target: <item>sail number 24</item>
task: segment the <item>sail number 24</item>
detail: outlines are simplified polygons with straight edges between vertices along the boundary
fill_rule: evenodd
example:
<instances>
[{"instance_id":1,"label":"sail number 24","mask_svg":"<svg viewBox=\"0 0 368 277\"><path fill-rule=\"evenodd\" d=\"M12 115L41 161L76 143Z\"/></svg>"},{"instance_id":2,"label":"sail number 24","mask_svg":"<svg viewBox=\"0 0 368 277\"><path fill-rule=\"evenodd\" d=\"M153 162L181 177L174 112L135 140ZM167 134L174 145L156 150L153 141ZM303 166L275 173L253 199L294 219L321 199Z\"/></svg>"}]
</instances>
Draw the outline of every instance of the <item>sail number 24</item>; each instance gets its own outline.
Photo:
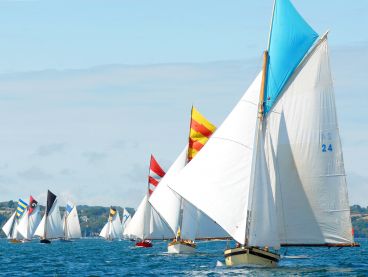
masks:
<instances>
[{"instance_id":1,"label":"sail number 24","mask_svg":"<svg viewBox=\"0 0 368 277\"><path fill-rule=\"evenodd\" d=\"M326 144L322 144L322 152L328 152L326 151L332 152L333 151L332 144L330 144L327 146Z\"/></svg>"}]
</instances>

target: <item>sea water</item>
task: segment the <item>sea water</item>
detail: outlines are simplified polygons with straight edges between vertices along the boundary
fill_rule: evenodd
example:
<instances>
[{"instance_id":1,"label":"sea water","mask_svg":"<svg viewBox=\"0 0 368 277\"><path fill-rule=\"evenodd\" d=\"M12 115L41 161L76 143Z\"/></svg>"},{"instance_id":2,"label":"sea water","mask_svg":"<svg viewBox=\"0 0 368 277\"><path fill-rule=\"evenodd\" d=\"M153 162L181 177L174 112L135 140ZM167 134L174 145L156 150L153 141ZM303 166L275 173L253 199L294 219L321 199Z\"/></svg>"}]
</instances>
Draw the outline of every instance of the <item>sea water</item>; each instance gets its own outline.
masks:
<instances>
[{"instance_id":1,"label":"sea water","mask_svg":"<svg viewBox=\"0 0 368 277\"><path fill-rule=\"evenodd\" d=\"M357 248L295 248L281 249L280 253L284 256L280 262L278 268L253 268L245 267L229 268L224 265L223 251L226 247L226 242L222 241L205 243L200 241L197 246L197 253L192 255L175 255L167 253L167 242L162 241L158 242L154 241L152 248L134 248L134 242L128 241L119 241L109 242L102 239L94 239L90 238L70 242L54 241L50 244L40 244L37 240L27 243L13 244L4 239L0 239L0 276L7 276L153 276L271 276L368 276L368 240L357 240L362 246Z\"/></svg>"}]
</instances>

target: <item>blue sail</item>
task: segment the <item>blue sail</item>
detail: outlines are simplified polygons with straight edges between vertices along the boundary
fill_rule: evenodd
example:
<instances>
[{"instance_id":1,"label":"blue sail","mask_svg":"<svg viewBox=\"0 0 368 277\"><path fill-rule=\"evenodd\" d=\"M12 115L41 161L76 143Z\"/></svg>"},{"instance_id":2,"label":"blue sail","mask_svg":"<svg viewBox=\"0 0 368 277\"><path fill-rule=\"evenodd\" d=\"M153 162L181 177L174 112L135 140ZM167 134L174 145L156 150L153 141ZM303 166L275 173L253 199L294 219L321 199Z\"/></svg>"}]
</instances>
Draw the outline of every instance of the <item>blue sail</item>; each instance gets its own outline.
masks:
<instances>
[{"instance_id":1,"label":"blue sail","mask_svg":"<svg viewBox=\"0 0 368 277\"><path fill-rule=\"evenodd\" d=\"M276 0L272 22L268 53L269 51L269 57L265 93L265 97L264 110L266 114L269 111L283 89L289 78L305 55L318 37L318 35L301 16L294 7L289 0Z\"/></svg>"}]
</instances>

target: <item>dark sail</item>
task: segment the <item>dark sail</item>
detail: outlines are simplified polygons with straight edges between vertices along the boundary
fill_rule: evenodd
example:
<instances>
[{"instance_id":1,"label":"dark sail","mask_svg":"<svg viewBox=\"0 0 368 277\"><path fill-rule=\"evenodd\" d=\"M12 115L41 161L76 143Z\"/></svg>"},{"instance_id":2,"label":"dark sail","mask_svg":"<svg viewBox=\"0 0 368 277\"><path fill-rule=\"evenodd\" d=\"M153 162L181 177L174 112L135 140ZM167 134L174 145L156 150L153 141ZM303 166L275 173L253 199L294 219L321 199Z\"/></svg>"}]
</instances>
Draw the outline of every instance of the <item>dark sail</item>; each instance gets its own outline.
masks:
<instances>
[{"instance_id":1,"label":"dark sail","mask_svg":"<svg viewBox=\"0 0 368 277\"><path fill-rule=\"evenodd\" d=\"M48 190L47 199L46 214L47 215L48 215L56 199L56 195L52 193L52 192Z\"/></svg>"}]
</instances>

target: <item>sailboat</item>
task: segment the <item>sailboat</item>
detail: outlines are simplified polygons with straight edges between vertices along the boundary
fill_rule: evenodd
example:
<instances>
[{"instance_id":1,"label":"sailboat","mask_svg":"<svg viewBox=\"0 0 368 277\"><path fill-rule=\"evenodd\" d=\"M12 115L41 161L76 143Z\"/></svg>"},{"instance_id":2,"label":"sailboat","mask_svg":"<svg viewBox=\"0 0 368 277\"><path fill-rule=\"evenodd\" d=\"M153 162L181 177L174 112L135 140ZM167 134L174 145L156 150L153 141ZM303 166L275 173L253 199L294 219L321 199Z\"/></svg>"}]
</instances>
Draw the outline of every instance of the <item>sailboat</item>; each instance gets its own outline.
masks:
<instances>
[{"instance_id":1,"label":"sailboat","mask_svg":"<svg viewBox=\"0 0 368 277\"><path fill-rule=\"evenodd\" d=\"M21 199L18 200L17 208L16 210L4 225L2 229L5 234L10 242L15 243L21 242L22 237L20 233L18 232L17 228L20 221L25 214L25 210L26 211L28 206L26 202Z\"/></svg>"},{"instance_id":2,"label":"sailboat","mask_svg":"<svg viewBox=\"0 0 368 277\"><path fill-rule=\"evenodd\" d=\"M152 243L151 240L158 240L173 239L174 234L157 212L152 207L148 201L151 196L154 195L156 190L159 186L162 177L166 174L159 165L153 155L151 155L150 164L150 172L148 178L148 184L147 193L139 205L134 215L129 223L124 230L124 236L140 240L136 244L137 247L152 247Z\"/></svg>"},{"instance_id":3,"label":"sailboat","mask_svg":"<svg viewBox=\"0 0 368 277\"><path fill-rule=\"evenodd\" d=\"M35 235L40 237L40 243L51 243L51 239L58 239L63 237L63 233L62 222L58 202L57 196L48 189L47 196L47 200L45 213L42 219L35 232Z\"/></svg>"},{"instance_id":4,"label":"sailboat","mask_svg":"<svg viewBox=\"0 0 368 277\"><path fill-rule=\"evenodd\" d=\"M104 226L99 235L109 241L111 241L117 239L121 239L122 233L122 225L120 219L119 213L116 208L110 207L108 221Z\"/></svg>"},{"instance_id":5,"label":"sailboat","mask_svg":"<svg viewBox=\"0 0 368 277\"><path fill-rule=\"evenodd\" d=\"M122 231L124 235L124 231L130 222L132 217L131 216L131 215L125 207L123 211L122 222ZM129 239L131 238L129 236L125 236L123 235L124 238Z\"/></svg>"},{"instance_id":6,"label":"sailboat","mask_svg":"<svg viewBox=\"0 0 368 277\"><path fill-rule=\"evenodd\" d=\"M63 240L66 241L71 241L71 239L77 239L81 238L81 231L80 224L78 216L77 207L71 203L67 203L63 219L63 227L64 235Z\"/></svg>"},{"instance_id":7,"label":"sailboat","mask_svg":"<svg viewBox=\"0 0 368 277\"><path fill-rule=\"evenodd\" d=\"M237 243L236 247L224 250L225 261L227 266L244 265L277 266L280 259L278 252L279 246L344 247L358 246L353 237L342 150L337 120L333 84L330 67L327 34L319 36L299 14L289 0L276 0L274 4L268 48L264 53L262 70L232 111L198 154L178 175L169 186L180 195L214 220L228 232Z\"/></svg>"},{"instance_id":8,"label":"sailboat","mask_svg":"<svg viewBox=\"0 0 368 277\"><path fill-rule=\"evenodd\" d=\"M202 239L200 240L223 239L230 237L221 227L206 215L200 211L190 203L181 197L167 186L174 180L176 176L200 150L217 127L212 124L194 107L192 107L189 139L189 143L183 150L162 179L154 194L150 198L149 200L153 207L162 217L168 224L171 229L176 235L175 239L168 244L168 253L185 254L194 253L196 248L195 240Z\"/></svg>"},{"instance_id":9,"label":"sailboat","mask_svg":"<svg viewBox=\"0 0 368 277\"><path fill-rule=\"evenodd\" d=\"M40 211L40 209L38 203L33 197L34 196L30 196L29 204L27 213L22 217L18 224L17 229L18 233L23 237L23 242L30 241L33 237L36 230L41 220Z\"/></svg>"}]
</instances>

